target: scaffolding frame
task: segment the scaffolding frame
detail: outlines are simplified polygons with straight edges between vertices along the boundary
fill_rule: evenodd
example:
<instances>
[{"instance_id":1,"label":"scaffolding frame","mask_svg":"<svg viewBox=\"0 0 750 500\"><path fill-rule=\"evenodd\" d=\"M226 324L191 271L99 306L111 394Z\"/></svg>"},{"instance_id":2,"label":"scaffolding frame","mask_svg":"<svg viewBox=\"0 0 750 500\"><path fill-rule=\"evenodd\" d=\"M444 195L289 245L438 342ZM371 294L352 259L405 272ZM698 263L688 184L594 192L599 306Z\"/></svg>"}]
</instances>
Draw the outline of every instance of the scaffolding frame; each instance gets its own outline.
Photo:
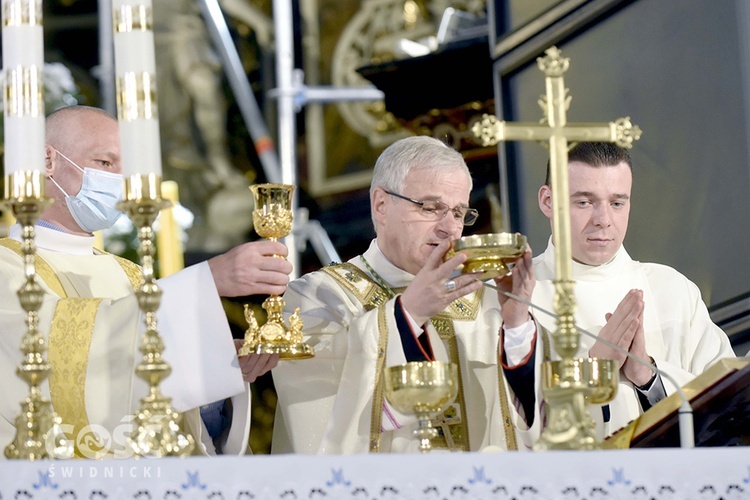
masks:
<instances>
[{"instance_id":1,"label":"scaffolding frame","mask_svg":"<svg viewBox=\"0 0 750 500\"><path fill-rule=\"evenodd\" d=\"M352 87L306 86L304 82L304 71L294 67L294 20L291 0L273 0L274 51L276 87L267 91L267 96L277 101L277 140L278 156L275 148L263 147L271 137L245 73L218 0L197 0L215 49L219 54L227 78L268 182L298 185L296 115L307 103L327 103L351 101L374 101L384 99L384 93L373 86ZM340 258L325 229L316 221L309 220L307 210L299 208L299 198L296 193L292 204L296 222L293 232L285 239L289 252L288 259L293 265L296 273L300 268L300 256L309 241L321 263L338 262ZM99 0L99 73L102 108L116 114L111 0Z\"/></svg>"}]
</instances>

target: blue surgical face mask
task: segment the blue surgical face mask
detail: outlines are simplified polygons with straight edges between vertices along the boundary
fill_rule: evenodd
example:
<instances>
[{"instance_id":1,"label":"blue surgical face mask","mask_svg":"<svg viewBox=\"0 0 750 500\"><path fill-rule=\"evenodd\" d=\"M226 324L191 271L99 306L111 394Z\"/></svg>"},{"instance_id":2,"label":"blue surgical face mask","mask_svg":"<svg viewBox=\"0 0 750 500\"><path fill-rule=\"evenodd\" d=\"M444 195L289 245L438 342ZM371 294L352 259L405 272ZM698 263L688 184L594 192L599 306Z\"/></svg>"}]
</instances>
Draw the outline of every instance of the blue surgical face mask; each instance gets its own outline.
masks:
<instances>
[{"instance_id":1,"label":"blue surgical face mask","mask_svg":"<svg viewBox=\"0 0 750 500\"><path fill-rule=\"evenodd\" d=\"M122 214L116 207L117 202L122 198L123 188L123 175L90 168L82 168L62 153L55 149L57 153L83 173L82 186L77 195L71 197L50 175L50 179L66 196L66 203L74 219L81 229L89 233L112 227Z\"/></svg>"}]
</instances>

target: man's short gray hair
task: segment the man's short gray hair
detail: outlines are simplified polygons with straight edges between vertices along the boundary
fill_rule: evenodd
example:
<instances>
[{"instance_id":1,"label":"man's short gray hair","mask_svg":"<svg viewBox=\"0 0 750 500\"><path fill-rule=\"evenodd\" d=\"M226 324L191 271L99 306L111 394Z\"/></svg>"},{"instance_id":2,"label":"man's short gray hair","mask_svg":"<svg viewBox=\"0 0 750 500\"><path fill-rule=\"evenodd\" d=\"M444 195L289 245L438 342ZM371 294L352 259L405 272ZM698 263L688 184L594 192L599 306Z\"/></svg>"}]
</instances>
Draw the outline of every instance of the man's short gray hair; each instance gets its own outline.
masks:
<instances>
[{"instance_id":1,"label":"man's short gray hair","mask_svg":"<svg viewBox=\"0 0 750 500\"><path fill-rule=\"evenodd\" d=\"M386 148L376 160L370 190L370 199L372 200L374 190L378 188L395 193L402 194L405 187L405 180L412 168L434 174L449 173L457 175L464 175L468 178L470 191L473 184L470 172L461 154L441 141L429 136L411 136L397 141ZM373 216L373 226L375 221Z\"/></svg>"}]
</instances>

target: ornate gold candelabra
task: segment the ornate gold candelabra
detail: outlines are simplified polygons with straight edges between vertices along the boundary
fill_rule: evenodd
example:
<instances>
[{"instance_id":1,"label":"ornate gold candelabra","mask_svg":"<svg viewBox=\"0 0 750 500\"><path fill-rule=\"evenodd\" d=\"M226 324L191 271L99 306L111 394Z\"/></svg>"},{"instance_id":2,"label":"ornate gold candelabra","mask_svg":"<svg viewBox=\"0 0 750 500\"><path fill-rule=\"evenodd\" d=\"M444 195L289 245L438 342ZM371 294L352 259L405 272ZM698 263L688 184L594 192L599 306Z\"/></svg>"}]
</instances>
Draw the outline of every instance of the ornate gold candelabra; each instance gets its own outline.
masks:
<instances>
[{"instance_id":1,"label":"ornate gold candelabra","mask_svg":"<svg viewBox=\"0 0 750 500\"><path fill-rule=\"evenodd\" d=\"M181 429L182 416L171 407L171 399L161 393L159 385L171 372L170 366L163 358L164 345L157 329L156 312L160 304L161 291L154 277L154 238L153 223L161 210L171 204L161 198L161 176L154 174L135 174L125 180L125 200L118 205L119 209L129 215L138 229L139 251L143 273L143 282L136 292L140 308L145 315L146 330L141 341L140 350L144 357L136 368L136 374L149 385L149 394L141 399L141 404L134 421L134 429L128 439L128 445L137 457L189 456L194 448L194 438Z\"/></svg>"},{"instance_id":2,"label":"ornate gold candelabra","mask_svg":"<svg viewBox=\"0 0 750 500\"><path fill-rule=\"evenodd\" d=\"M627 118L604 124L567 124L566 113L571 100L562 78L569 66L569 58L563 58L557 47L551 47L537 61L539 68L545 75L546 93L539 102L545 116L541 123L509 123L487 115L471 129L486 147L502 141L526 140L545 141L549 143L551 184L553 195L553 230L556 252L556 271L554 309L558 316L557 329L552 336L555 349L561 360L547 363L543 370L543 390L548 413L547 424L534 449L592 449L600 446L595 434L594 423L587 410L586 401L602 403L614 398L616 386L615 376L607 371L615 366L609 360L575 359L579 346L579 334L575 326L574 315L576 308L572 275L572 262L568 170L568 149L571 142L590 141L613 142L622 147L630 148L640 137L642 131Z\"/></svg>"},{"instance_id":3,"label":"ornate gold candelabra","mask_svg":"<svg viewBox=\"0 0 750 500\"><path fill-rule=\"evenodd\" d=\"M29 395L21 405L21 414L15 419L16 434L13 440L5 449L5 458L35 460L47 458L72 458L74 450L73 444L62 431L61 420L53 410L50 402L41 395L40 385L49 375L51 368L45 357L47 347L45 337L38 329L38 314L42 304L44 293L36 278L35 261L35 224L43 210L53 202L45 196L43 175L41 171L18 171L7 176L5 182L4 205L10 209L22 227L22 246L25 280L18 292L20 303L27 315L26 321L27 329L21 343L23 359L17 370L17 375L29 385Z\"/></svg>"},{"instance_id":4,"label":"ornate gold candelabra","mask_svg":"<svg viewBox=\"0 0 750 500\"><path fill-rule=\"evenodd\" d=\"M286 327L282 314L285 304L284 298L272 294L261 304L268 316L266 323L259 327L252 310L245 308L245 315L249 325L245 335L245 342L239 352L240 356L252 353L262 354L267 353L278 354L283 359L302 359L314 357L314 350L303 341L302 332L303 323L298 310L290 317L290 327ZM253 213L253 219L255 230L259 236L275 241L286 236L291 232L293 219L292 204L292 197L295 187L291 185L277 184L260 184L250 186L255 202Z\"/></svg>"}]
</instances>

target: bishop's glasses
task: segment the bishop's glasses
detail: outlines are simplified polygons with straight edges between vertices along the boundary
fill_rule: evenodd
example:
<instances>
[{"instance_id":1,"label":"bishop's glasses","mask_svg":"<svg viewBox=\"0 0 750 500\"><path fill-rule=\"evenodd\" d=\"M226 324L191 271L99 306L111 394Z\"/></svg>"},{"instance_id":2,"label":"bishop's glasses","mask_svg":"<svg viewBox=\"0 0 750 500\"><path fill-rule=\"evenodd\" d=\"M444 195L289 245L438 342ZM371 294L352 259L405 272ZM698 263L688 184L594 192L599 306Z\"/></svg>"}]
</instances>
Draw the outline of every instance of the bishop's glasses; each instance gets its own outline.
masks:
<instances>
[{"instance_id":1,"label":"bishop's glasses","mask_svg":"<svg viewBox=\"0 0 750 500\"><path fill-rule=\"evenodd\" d=\"M465 226L472 226L476 221L479 214L477 210L469 207L464 207L460 206L452 208L440 201L434 200L428 200L420 201L389 191L383 190L388 194L415 204L419 206L423 215L426 218L433 220L441 220L445 218L448 212L452 212L454 219Z\"/></svg>"}]
</instances>

